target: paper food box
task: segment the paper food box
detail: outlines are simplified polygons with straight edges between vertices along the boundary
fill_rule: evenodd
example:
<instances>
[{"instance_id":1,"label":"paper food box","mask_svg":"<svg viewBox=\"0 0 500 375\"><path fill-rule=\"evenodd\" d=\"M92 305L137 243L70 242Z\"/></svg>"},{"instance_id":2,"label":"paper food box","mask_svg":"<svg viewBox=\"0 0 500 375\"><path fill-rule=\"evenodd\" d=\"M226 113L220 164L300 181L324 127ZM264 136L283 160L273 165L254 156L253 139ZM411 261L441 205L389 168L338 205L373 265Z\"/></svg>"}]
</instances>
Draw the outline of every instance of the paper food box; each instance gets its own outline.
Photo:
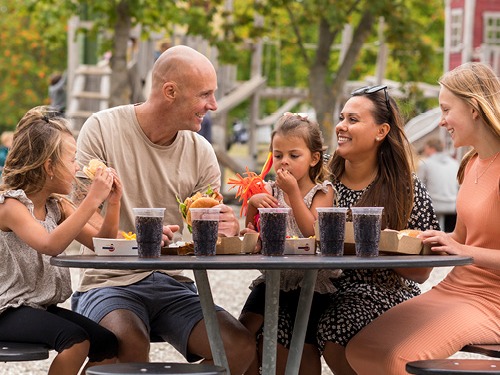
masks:
<instances>
[{"instance_id":1,"label":"paper food box","mask_svg":"<svg viewBox=\"0 0 500 375\"><path fill-rule=\"evenodd\" d=\"M421 254L425 255L434 254L428 245L423 245L420 239L401 234L397 231L387 229L382 231L379 246L379 250L382 252L414 255ZM344 253L346 255L355 255L355 250L354 231L352 222L346 222L345 234ZM319 242L319 228L317 220L315 226L315 232Z\"/></svg>"},{"instance_id":2,"label":"paper food box","mask_svg":"<svg viewBox=\"0 0 500 375\"><path fill-rule=\"evenodd\" d=\"M316 255L316 239L313 237L309 238L287 238L285 241L285 248L284 255Z\"/></svg>"},{"instance_id":3,"label":"paper food box","mask_svg":"<svg viewBox=\"0 0 500 375\"><path fill-rule=\"evenodd\" d=\"M126 255L137 256L138 254L137 240L118 239L110 238L93 238L94 250L97 255L104 256L122 256Z\"/></svg>"},{"instance_id":4,"label":"paper food box","mask_svg":"<svg viewBox=\"0 0 500 375\"><path fill-rule=\"evenodd\" d=\"M243 236L225 237L220 237L216 246L216 255L238 254L253 253L258 240L259 234L257 233L247 233Z\"/></svg>"},{"instance_id":5,"label":"paper food box","mask_svg":"<svg viewBox=\"0 0 500 375\"><path fill-rule=\"evenodd\" d=\"M387 229L381 232L379 247L380 252L414 255L423 254L433 254L429 246L423 246L421 239L400 234L398 231ZM352 222L346 222L345 243L345 247L344 254L355 254L354 239L354 231Z\"/></svg>"},{"instance_id":6,"label":"paper food box","mask_svg":"<svg viewBox=\"0 0 500 375\"><path fill-rule=\"evenodd\" d=\"M219 237L216 247L216 255L242 254L247 253L253 253L259 236L259 233L246 233L245 235L240 237L236 236L232 237ZM162 248L162 255L194 255L194 245L192 241L179 241L167 247Z\"/></svg>"}]
</instances>

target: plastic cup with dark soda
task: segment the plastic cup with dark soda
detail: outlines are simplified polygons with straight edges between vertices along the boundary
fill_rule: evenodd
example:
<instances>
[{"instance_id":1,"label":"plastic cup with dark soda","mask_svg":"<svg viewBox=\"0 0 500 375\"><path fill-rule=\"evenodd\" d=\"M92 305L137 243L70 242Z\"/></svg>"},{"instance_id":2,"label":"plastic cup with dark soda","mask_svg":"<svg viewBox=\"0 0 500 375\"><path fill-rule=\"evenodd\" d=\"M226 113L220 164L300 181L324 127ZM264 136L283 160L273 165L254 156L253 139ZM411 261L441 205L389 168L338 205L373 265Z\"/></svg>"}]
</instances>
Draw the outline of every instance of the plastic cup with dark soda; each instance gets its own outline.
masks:
<instances>
[{"instance_id":1,"label":"plastic cup with dark soda","mask_svg":"<svg viewBox=\"0 0 500 375\"><path fill-rule=\"evenodd\" d=\"M262 243L262 255L275 256L284 254L286 235L286 229L287 217L291 209L289 208L258 208L260 219L260 235Z\"/></svg>"},{"instance_id":2,"label":"plastic cup with dark soda","mask_svg":"<svg viewBox=\"0 0 500 375\"><path fill-rule=\"evenodd\" d=\"M195 256L211 256L216 255L216 247L218 236L218 228L220 211L220 207L218 208L190 208L192 232L194 247L194 252Z\"/></svg>"},{"instance_id":3,"label":"plastic cup with dark soda","mask_svg":"<svg viewBox=\"0 0 500 375\"><path fill-rule=\"evenodd\" d=\"M381 230L381 223L383 207L351 207L353 223L355 247L356 256L367 257L374 257L379 255L379 246Z\"/></svg>"},{"instance_id":4,"label":"plastic cup with dark soda","mask_svg":"<svg viewBox=\"0 0 500 375\"><path fill-rule=\"evenodd\" d=\"M341 207L317 207L318 216L320 249L320 254L323 256L342 256L344 252L345 228L346 216L347 208Z\"/></svg>"},{"instance_id":5,"label":"plastic cup with dark soda","mask_svg":"<svg viewBox=\"0 0 500 375\"><path fill-rule=\"evenodd\" d=\"M163 230L163 223L165 208L133 208L133 212L135 216L136 235L138 247L138 256L144 258L156 258L161 256L161 245Z\"/></svg>"}]
</instances>

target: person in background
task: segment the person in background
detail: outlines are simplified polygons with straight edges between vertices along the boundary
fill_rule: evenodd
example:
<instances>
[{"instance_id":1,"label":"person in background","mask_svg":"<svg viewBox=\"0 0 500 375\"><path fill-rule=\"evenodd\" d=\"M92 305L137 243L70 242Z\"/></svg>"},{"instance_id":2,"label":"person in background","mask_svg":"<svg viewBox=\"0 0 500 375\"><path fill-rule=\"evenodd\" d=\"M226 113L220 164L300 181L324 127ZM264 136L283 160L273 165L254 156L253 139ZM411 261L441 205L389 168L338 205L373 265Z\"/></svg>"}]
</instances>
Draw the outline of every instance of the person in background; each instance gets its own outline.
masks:
<instances>
[{"instance_id":1,"label":"person in background","mask_svg":"<svg viewBox=\"0 0 500 375\"><path fill-rule=\"evenodd\" d=\"M0 141L1 145L0 146L0 175L2 171L9 151L11 147L13 139L13 134L15 134L11 131L5 131L1 134Z\"/></svg>"},{"instance_id":2,"label":"person in background","mask_svg":"<svg viewBox=\"0 0 500 375\"><path fill-rule=\"evenodd\" d=\"M285 113L278 121L271 137L271 149L273 157L273 164L277 175L276 180L267 182L266 187L268 194L264 193L255 194L249 199L246 220L246 226L253 229L258 208L283 207L292 209L287 219L286 235L293 237L306 238L314 235L314 223L317 219L316 207L331 207L334 201L334 192L331 182L327 180L329 175L323 162L323 138L318 124L299 114ZM239 320L256 336L261 332L264 321L265 289L265 277L262 275L252 282L251 292L242 310ZM280 306L284 311L287 304L298 305L299 294L304 272L295 270L282 270L280 280ZM319 270L313 301L317 304L325 303L328 299L327 294L332 292L330 278L338 276L339 272L335 270ZM310 328L305 342L314 342L318 316L311 316ZM247 374L258 374L258 363L257 360ZM295 319L296 309L285 309L290 315L290 320ZM286 363L278 363L277 372L284 373ZM322 367L319 363L308 363L309 370L315 365Z\"/></svg>"},{"instance_id":3,"label":"person in background","mask_svg":"<svg viewBox=\"0 0 500 375\"><path fill-rule=\"evenodd\" d=\"M76 210L64 196L71 192L79 166L75 161L76 143L65 119L60 117L50 117L47 108L37 107L27 112L17 126L12 146L5 165L0 193L0 275L0 340L42 343L58 352L49 368L49 375L77 374L88 356L89 360L85 368L98 364L115 362L118 350L118 341L111 332L85 317L58 306L71 296L71 283L69 270L50 265L49 258L63 252L75 239L93 249L92 237L117 237L121 192L121 183L114 171L107 169L98 169L87 196ZM103 202L107 202L107 213L99 230L86 223Z\"/></svg>"},{"instance_id":4,"label":"person in background","mask_svg":"<svg viewBox=\"0 0 500 375\"><path fill-rule=\"evenodd\" d=\"M221 185L221 173L215 153L209 142L197 133L206 114L217 109L215 94L218 80L213 65L204 55L187 46L177 45L166 50L153 65L151 94L144 103L114 107L94 114L83 125L78 138L77 160L84 165L91 159L96 158L106 162L121 174L129 176L124 185L120 223L124 232L135 231L133 207L160 207L166 209L164 231L164 243L181 239L184 224L176 197L182 200L198 192L205 192L209 187L218 191ZM149 360L150 336L158 337L170 343L191 362L202 359L213 361L199 298L193 281L183 275L182 271L106 270L85 269L80 284L72 299L72 307L115 333L119 341L119 361L124 362L144 362ZM226 311L217 306L217 313L221 334L231 373L242 374L254 359L255 341L246 328ZM239 223L230 207L222 204L219 225L220 235L233 236L239 234Z\"/></svg>"},{"instance_id":5,"label":"person in background","mask_svg":"<svg viewBox=\"0 0 500 375\"><path fill-rule=\"evenodd\" d=\"M211 143L212 141L212 121L210 112L207 112L203 119L201 126L201 128L198 134L202 135L207 141Z\"/></svg>"},{"instance_id":6,"label":"person in background","mask_svg":"<svg viewBox=\"0 0 500 375\"><path fill-rule=\"evenodd\" d=\"M457 174L459 167L459 162L448 154L443 151L444 148L442 140L432 138L428 140L425 144L423 151L425 159L420 162L417 171L419 177L426 187L431 198L441 228L446 232L452 232L455 226L456 220L456 198L459 186L457 179Z\"/></svg>"},{"instance_id":7,"label":"person in background","mask_svg":"<svg viewBox=\"0 0 500 375\"><path fill-rule=\"evenodd\" d=\"M49 84L48 93L50 100L50 106L57 111L59 115L64 116L66 109L67 94L66 91L67 79L67 75L66 71L62 73L58 72L53 73L49 78Z\"/></svg>"},{"instance_id":8,"label":"person in background","mask_svg":"<svg viewBox=\"0 0 500 375\"><path fill-rule=\"evenodd\" d=\"M458 177L461 184L457 199L457 223L452 233L430 230L420 235L425 244L431 245L431 250L448 254L473 257L475 264L454 267L444 280L427 292L389 310L362 330L347 346L347 359L358 375L389 375L406 374L405 366L409 361L448 358L467 344L494 343L500 344L500 239L498 232L500 221L500 90L500 81L493 70L484 63L465 63L440 77L439 103L442 113L440 125L449 132L455 147L472 146L461 162Z\"/></svg>"},{"instance_id":9,"label":"person in background","mask_svg":"<svg viewBox=\"0 0 500 375\"><path fill-rule=\"evenodd\" d=\"M380 85L357 89L344 105L335 129L338 141L338 146L328 165L333 178L333 185L337 193L338 206L350 208L354 206L383 206L382 229L440 229L430 199L425 187L413 172L411 150L403 128L404 122L396 103L387 91L387 86ZM339 375L354 374L345 356L345 347L357 332L391 307L420 294L418 283L423 283L430 276L431 268L402 268L398 269L360 269L344 270L339 278L331 279L335 292L331 293L326 309L321 306L312 306L312 310L320 308L319 318L315 348L304 347L304 355L302 360L303 374L307 374L307 363L318 362L321 353L334 374ZM281 323L284 327L293 327L293 321ZM281 345L284 341L279 334L278 340ZM286 332L285 338L293 332ZM280 313L280 318L287 315Z\"/></svg>"}]
</instances>

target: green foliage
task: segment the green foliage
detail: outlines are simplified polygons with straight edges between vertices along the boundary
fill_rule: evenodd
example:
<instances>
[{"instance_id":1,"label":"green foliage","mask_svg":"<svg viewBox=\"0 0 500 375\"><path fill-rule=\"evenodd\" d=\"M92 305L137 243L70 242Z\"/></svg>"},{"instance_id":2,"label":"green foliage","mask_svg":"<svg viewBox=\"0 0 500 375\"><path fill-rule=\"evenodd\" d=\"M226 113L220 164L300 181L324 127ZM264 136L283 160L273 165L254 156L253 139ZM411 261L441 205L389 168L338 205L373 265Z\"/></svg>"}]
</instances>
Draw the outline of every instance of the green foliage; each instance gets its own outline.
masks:
<instances>
[{"instance_id":1,"label":"green foliage","mask_svg":"<svg viewBox=\"0 0 500 375\"><path fill-rule=\"evenodd\" d=\"M339 50L344 25L349 22L355 29L364 11L369 11L376 17L383 16L386 24L384 35L390 51L385 77L401 82L422 81L434 84L441 73L444 20L442 0L241 0L232 2L234 10L227 13L224 0L101 0L18 0L14 1L0 0L0 79L3 89L0 95L0 105L6 110L2 120L4 125L13 126L24 112L32 106L47 102L47 78L51 72L64 70L66 63L66 27L68 18L73 15L92 20L95 27L86 34L98 36L99 54L112 47L112 33L117 16L116 6L123 1L128 3L132 26L140 23L143 38L156 31L168 33L180 28L190 35L200 35L219 48L220 63L238 64L238 79L245 80L250 78L253 41L261 37L264 42L262 70L270 86L308 87L312 64L319 58L316 54L319 37L319 24L326 22L333 39L326 66L329 73L324 77L326 85L332 85L336 78L341 54ZM349 79L361 80L368 75L374 75L379 46L376 26L350 71ZM409 90L404 106L410 114L426 109L434 103L422 99L420 93ZM262 102L263 114L268 114L283 103L274 99ZM234 110L235 115L242 118L249 109L243 105Z\"/></svg>"},{"instance_id":2,"label":"green foliage","mask_svg":"<svg viewBox=\"0 0 500 375\"><path fill-rule=\"evenodd\" d=\"M2 108L2 117L0 121L0 129L13 129L24 113L29 109L38 105L49 104L48 95L48 78L54 71L64 71L66 64L66 21L55 14L45 20L32 16L35 5L35 1L29 2L0 0L0 85L2 89L0 93L0 108ZM48 3L43 5L48 7L52 4Z\"/></svg>"}]
</instances>

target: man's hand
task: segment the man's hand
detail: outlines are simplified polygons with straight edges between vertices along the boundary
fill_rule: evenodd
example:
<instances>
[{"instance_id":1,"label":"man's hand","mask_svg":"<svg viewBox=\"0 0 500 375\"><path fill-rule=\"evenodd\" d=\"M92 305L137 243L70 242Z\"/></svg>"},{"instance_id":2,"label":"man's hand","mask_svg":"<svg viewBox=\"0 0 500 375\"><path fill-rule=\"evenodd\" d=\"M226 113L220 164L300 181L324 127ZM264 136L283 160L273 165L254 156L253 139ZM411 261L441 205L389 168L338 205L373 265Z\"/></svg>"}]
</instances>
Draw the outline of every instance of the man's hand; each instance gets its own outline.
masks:
<instances>
[{"instance_id":1,"label":"man's hand","mask_svg":"<svg viewBox=\"0 0 500 375\"><path fill-rule=\"evenodd\" d=\"M168 246L172 240L175 232L176 232L180 229L178 225L167 225L163 227L162 242L161 246L164 247L164 246Z\"/></svg>"},{"instance_id":2,"label":"man's hand","mask_svg":"<svg viewBox=\"0 0 500 375\"><path fill-rule=\"evenodd\" d=\"M239 232L239 222L237 218L234 213L232 208L223 204L221 204L215 207L220 207L219 227L218 230L219 234L229 237L233 236L237 236Z\"/></svg>"}]
</instances>

